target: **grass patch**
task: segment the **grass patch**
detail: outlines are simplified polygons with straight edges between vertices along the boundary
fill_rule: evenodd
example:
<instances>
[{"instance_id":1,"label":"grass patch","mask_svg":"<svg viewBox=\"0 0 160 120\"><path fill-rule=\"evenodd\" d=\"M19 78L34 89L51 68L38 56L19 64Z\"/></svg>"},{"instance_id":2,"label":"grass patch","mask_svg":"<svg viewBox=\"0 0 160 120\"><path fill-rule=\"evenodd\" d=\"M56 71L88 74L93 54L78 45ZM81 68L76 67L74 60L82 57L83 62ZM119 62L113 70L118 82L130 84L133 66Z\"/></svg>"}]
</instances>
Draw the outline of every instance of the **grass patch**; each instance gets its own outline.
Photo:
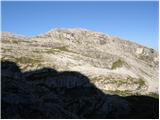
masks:
<instances>
[{"instance_id":1,"label":"grass patch","mask_svg":"<svg viewBox=\"0 0 160 120\"><path fill-rule=\"evenodd\" d=\"M21 41L16 40L12 40L13 45L14 44L17 44Z\"/></svg>"},{"instance_id":2,"label":"grass patch","mask_svg":"<svg viewBox=\"0 0 160 120\"><path fill-rule=\"evenodd\" d=\"M113 63L111 69L114 69L122 67L125 63L125 62L119 59Z\"/></svg>"},{"instance_id":3,"label":"grass patch","mask_svg":"<svg viewBox=\"0 0 160 120\"><path fill-rule=\"evenodd\" d=\"M145 81L141 78L137 79L135 78L129 77L126 79L116 79L107 77L99 76L97 77L95 77L91 78L91 81L96 82L100 82L100 84L105 84L103 85L108 84L114 84L118 86L116 87L119 87L123 85L129 85L127 86L137 85L137 90L139 90L145 86L146 86Z\"/></svg>"},{"instance_id":4,"label":"grass patch","mask_svg":"<svg viewBox=\"0 0 160 120\"><path fill-rule=\"evenodd\" d=\"M18 57L20 58L15 58L17 62L22 64L31 63L36 63L36 64L42 61L35 59L34 59L27 57Z\"/></svg>"},{"instance_id":5,"label":"grass patch","mask_svg":"<svg viewBox=\"0 0 160 120\"><path fill-rule=\"evenodd\" d=\"M143 79L140 79L137 81L139 85L139 90L143 85L144 87L145 83Z\"/></svg>"},{"instance_id":6,"label":"grass patch","mask_svg":"<svg viewBox=\"0 0 160 120\"><path fill-rule=\"evenodd\" d=\"M133 94L129 91L127 90L120 91L122 90L117 90L113 91L107 91L109 94L114 95L125 96L129 96Z\"/></svg>"},{"instance_id":7,"label":"grass patch","mask_svg":"<svg viewBox=\"0 0 160 120\"><path fill-rule=\"evenodd\" d=\"M46 51L45 52L49 54L54 54L55 52L55 50L54 49L50 49Z\"/></svg>"},{"instance_id":8,"label":"grass patch","mask_svg":"<svg viewBox=\"0 0 160 120\"><path fill-rule=\"evenodd\" d=\"M5 54L5 52L9 52L13 49L7 48L1 48Z\"/></svg>"},{"instance_id":9,"label":"grass patch","mask_svg":"<svg viewBox=\"0 0 160 120\"><path fill-rule=\"evenodd\" d=\"M64 51L68 52L72 52L68 50L66 46L62 46L64 47L58 47L50 49L46 51L45 52L49 54L56 54L54 53Z\"/></svg>"},{"instance_id":10,"label":"grass patch","mask_svg":"<svg viewBox=\"0 0 160 120\"><path fill-rule=\"evenodd\" d=\"M64 51L71 52L66 48L68 47L64 46L62 47L54 48L60 50L60 51Z\"/></svg>"},{"instance_id":11,"label":"grass patch","mask_svg":"<svg viewBox=\"0 0 160 120\"><path fill-rule=\"evenodd\" d=\"M146 95L148 96L159 99L159 94L151 92L148 94Z\"/></svg>"},{"instance_id":12,"label":"grass patch","mask_svg":"<svg viewBox=\"0 0 160 120\"><path fill-rule=\"evenodd\" d=\"M109 90L111 91L104 91L107 93L113 95L126 96L133 96L131 95L141 96L141 94L139 93L132 93L131 91L123 90L125 91L117 90L113 91ZM142 96L147 96L152 97L158 99L159 99L159 94L151 92Z\"/></svg>"}]
</instances>

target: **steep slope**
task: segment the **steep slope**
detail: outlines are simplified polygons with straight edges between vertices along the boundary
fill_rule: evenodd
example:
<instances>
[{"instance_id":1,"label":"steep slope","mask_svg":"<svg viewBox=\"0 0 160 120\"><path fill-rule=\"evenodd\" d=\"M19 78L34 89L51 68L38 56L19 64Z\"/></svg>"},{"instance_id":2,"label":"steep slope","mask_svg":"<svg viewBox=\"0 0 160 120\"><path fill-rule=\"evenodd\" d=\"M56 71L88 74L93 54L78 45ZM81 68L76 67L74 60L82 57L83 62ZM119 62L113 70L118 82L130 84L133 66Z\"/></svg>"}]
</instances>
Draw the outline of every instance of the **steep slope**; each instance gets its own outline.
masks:
<instances>
[{"instance_id":1,"label":"steep slope","mask_svg":"<svg viewBox=\"0 0 160 120\"><path fill-rule=\"evenodd\" d=\"M20 36L10 33L2 33L2 60L10 60L17 63L23 71L36 70L45 67L50 67L56 69L60 71L76 71L81 73L88 77L93 84L98 88L107 94L118 94L122 95L139 94L143 94L158 93L158 70L159 62L158 57L158 52L153 49L149 48L115 37L96 32L91 31L83 29L53 29L46 33L34 37L30 37Z\"/></svg>"}]
</instances>

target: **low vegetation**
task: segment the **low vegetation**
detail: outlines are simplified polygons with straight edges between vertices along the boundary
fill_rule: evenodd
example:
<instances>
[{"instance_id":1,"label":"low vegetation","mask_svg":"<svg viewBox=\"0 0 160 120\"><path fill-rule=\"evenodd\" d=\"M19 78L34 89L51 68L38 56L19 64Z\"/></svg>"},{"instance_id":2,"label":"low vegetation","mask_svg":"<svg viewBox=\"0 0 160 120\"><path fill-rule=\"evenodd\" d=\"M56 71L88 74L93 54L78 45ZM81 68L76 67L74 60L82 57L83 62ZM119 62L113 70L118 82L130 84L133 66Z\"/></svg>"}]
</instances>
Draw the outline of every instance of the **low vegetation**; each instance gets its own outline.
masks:
<instances>
[{"instance_id":1,"label":"low vegetation","mask_svg":"<svg viewBox=\"0 0 160 120\"><path fill-rule=\"evenodd\" d=\"M143 94L137 93L132 93L132 91L124 90L117 90L113 91L109 90L110 91L105 91L105 93L113 95L126 96L133 96L133 95L137 96L141 96ZM159 94L151 92L147 94L144 95L147 96L154 98L159 99Z\"/></svg>"},{"instance_id":2,"label":"low vegetation","mask_svg":"<svg viewBox=\"0 0 160 120\"><path fill-rule=\"evenodd\" d=\"M59 50L61 51L64 51L69 52L68 48L65 46L56 48L54 48Z\"/></svg>"},{"instance_id":3,"label":"low vegetation","mask_svg":"<svg viewBox=\"0 0 160 120\"><path fill-rule=\"evenodd\" d=\"M94 82L97 82L103 85L107 85L108 84L112 85L112 84L117 86L117 89L122 86L125 85L126 86L127 85L129 87L133 87L131 86L135 85L137 86L137 90L139 90L144 87L146 86L145 81L141 78L137 79L135 78L129 77L126 79L120 79L116 78L118 79L112 78L111 78L103 76L99 76L97 77L92 78L90 79Z\"/></svg>"},{"instance_id":4,"label":"low vegetation","mask_svg":"<svg viewBox=\"0 0 160 120\"><path fill-rule=\"evenodd\" d=\"M46 53L53 54L55 54L55 52L60 52L65 51L66 52L70 52L70 50L67 50L69 49L65 46L61 46L63 47L58 47L47 50Z\"/></svg>"},{"instance_id":5,"label":"low vegetation","mask_svg":"<svg viewBox=\"0 0 160 120\"><path fill-rule=\"evenodd\" d=\"M121 67L125 64L127 64L125 62L120 59L119 59L113 63L111 69L116 69Z\"/></svg>"},{"instance_id":6,"label":"low vegetation","mask_svg":"<svg viewBox=\"0 0 160 120\"><path fill-rule=\"evenodd\" d=\"M119 90L111 91L112 90L106 92L112 95L127 96L128 96L132 95L131 91L125 90L121 91L123 90Z\"/></svg>"},{"instance_id":7,"label":"low vegetation","mask_svg":"<svg viewBox=\"0 0 160 120\"><path fill-rule=\"evenodd\" d=\"M159 94L151 92L146 96L148 96L159 99Z\"/></svg>"},{"instance_id":8,"label":"low vegetation","mask_svg":"<svg viewBox=\"0 0 160 120\"><path fill-rule=\"evenodd\" d=\"M1 48L3 52L3 53L12 51L12 49L10 48Z\"/></svg>"},{"instance_id":9,"label":"low vegetation","mask_svg":"<svg viewBox=\"0 0 160 120\"><path fill-rule=\"evenodd\" d=\"M32 63L36 63L36 64L42 61L40 61L40 60L27 57L18 57L20 58L15 58L18 64L19 63L23 64Z\"/></svg>"}]
</instances>

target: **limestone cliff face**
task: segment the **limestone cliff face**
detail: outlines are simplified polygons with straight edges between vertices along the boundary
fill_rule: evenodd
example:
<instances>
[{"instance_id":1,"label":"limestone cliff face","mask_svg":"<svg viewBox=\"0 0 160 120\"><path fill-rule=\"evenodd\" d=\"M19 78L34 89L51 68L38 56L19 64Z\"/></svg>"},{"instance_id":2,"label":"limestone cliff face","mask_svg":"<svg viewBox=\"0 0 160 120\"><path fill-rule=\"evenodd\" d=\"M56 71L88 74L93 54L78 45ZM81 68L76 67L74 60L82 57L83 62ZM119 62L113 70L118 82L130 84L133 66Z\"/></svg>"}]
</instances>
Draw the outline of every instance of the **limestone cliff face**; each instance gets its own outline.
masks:
<instances>
[{"instance_id":1,"label":"limestone cliff face","mask_svg":"<svg viewBox=\"0 0 160 120\"><path fill-rule=\"evenodd\" d=\"M10 33L2 33L1 36L2 41L1 44L2 48L1 50L2 56L2 60L9 60L17 63L22 71L36 70L41 68L48 67L53 68L60 71L76 71L86 75L95 86L105 92L105 93L126 92L126 94L148 94L151 92L158 93L158 73L159 59L158 52L153 49L145 47L129 41L121 39L117 37L106 35L102 33L95 32L83 29L53 29L46 33L36 36L32 37L28 37L17 35ZM68 87L72 87L75 85L81 84L82 80L77 83L72 83L72 79L69 83L62 83L68 85ZM59 83L55 81L54 86L55 86Z\"/></svg>"}]
</instances>

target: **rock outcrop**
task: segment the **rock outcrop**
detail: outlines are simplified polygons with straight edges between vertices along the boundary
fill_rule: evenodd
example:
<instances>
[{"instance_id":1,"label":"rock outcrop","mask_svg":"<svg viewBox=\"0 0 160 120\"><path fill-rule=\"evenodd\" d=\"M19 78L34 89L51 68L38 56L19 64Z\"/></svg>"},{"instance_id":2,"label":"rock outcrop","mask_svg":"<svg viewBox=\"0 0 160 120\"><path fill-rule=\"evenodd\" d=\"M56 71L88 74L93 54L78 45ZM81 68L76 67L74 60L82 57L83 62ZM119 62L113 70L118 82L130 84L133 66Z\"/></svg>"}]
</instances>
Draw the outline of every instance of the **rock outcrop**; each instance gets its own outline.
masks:
<instances>
[{"instance_id":1,"label":"rock outcrop","mask_svg":"<svg viewBox=\"0 0 160 120\"><path fill-rule=\"evenodd\" d=\"M153 118L157 117L157 99L146 96L158 97L158 89L159 85L158 78L159 56L157 51L151 48L148 48L138 44L112 36L101 33L91 31L84 29L53 29L46 33L32 37L28 37L11 33L1 33L1 51L2 71L2 109L2 117L5 118ZM137 106L136 102L142 104ZM145 106L149 111L145 111ZM148 104L155 104L152 106L146 104ZM139 111L142 115L138 115ZM148 112L148 115L143 114Z\"/></svg>"},{"instance_id":2,"label":"rock outcrop","mask_svg":"<svg viewBox=\"0 0 160 120\"><path fill-rule=\"evenodd\" d=\"M54 68L58 70L77 71L82 73L90 78L91 82L96 85L99 89L103 89L105 91L113 91L118 90L123 91L124 89L130 93L139 94L137 93L145 94L152 93L150 92L158 93L158 69L159 63L158 56L158 52L153 49L149 48L115 37L83 29L55 29L48 32L38 36L33 37L29 37L21 36L10 33L2 33L2 60L10 60L16 62L20 67L23 71L34 70L39 69L45 67L49 67Z\"/></svg>"}]
</instances>

